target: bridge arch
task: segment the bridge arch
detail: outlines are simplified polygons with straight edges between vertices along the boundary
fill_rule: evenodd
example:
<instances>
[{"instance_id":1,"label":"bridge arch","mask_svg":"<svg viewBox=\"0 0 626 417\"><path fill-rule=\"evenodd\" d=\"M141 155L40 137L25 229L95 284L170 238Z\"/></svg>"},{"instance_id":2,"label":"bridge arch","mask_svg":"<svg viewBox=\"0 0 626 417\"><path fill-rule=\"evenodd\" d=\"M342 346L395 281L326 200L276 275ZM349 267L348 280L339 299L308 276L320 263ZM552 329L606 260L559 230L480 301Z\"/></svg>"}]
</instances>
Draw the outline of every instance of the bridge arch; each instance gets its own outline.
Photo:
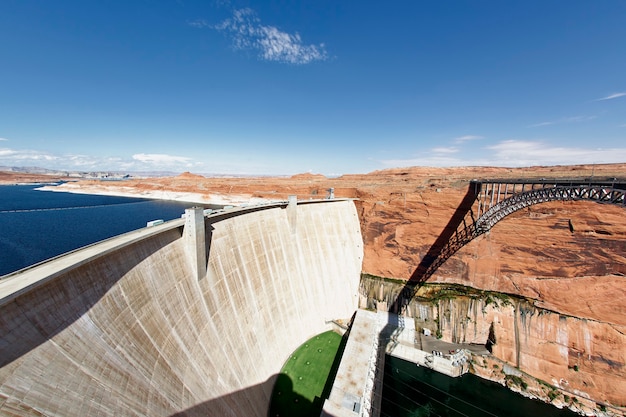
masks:
<instances>
[{"instance_id":1,"label":"bridge arch","mask_svg":"<svg viewBox=\"0 0 626 417\"><path fill-rule=\"evenodd\" d=\"M579 184L566 186L560 185L540 188L513 194L491 207L476 219L476 226L477 232L485 232L489 230L497 223L512 213L533 205L554 201L590 201L607 204L619 205L625 207L625 189L614 188L614 184L607 186L587 184Z\"/></svg>"},{"instance_id":2,"label":"bridge arch","mask_svg":"<svg viewBox=\"0 0 626 417\"><path fill-rule=\"evenodd\" d=\"M595 180L588 179L555 179L549 180L543 179L525 179L513 180L505 179L483 180L471 180L467 193L440 237L435 242L408 281L418 284L427 280L448 259L464 246L479 236L490 231L493 226L512 213L533 205L554 201L591 201L599 203L618 205L626 208L626 180L619 180L615 178Z\"/></svg>"}]
</instances>

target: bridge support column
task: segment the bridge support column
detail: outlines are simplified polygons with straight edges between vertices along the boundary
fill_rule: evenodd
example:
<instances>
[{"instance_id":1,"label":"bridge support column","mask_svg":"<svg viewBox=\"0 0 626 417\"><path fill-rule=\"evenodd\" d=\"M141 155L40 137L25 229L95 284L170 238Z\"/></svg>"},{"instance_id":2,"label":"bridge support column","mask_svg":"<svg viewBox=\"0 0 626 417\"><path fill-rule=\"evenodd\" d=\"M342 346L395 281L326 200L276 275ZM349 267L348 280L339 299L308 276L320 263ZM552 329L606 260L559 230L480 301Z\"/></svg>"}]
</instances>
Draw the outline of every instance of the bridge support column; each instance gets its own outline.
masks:
<instances>
[{"instance_id":1,"label":"bridge support column","mask_svg":"<svg viewBox=\"0 0 626 417\"><path fill-rule=\"evenodd\" d=\"M185 245L186 249L190 256L195 277L199 280L206 276L206 269L207 261L206 248L205 227L204 216L202 207L193 207L185 210L185 223L183 232Z\"/></svg>"}]
</instances>

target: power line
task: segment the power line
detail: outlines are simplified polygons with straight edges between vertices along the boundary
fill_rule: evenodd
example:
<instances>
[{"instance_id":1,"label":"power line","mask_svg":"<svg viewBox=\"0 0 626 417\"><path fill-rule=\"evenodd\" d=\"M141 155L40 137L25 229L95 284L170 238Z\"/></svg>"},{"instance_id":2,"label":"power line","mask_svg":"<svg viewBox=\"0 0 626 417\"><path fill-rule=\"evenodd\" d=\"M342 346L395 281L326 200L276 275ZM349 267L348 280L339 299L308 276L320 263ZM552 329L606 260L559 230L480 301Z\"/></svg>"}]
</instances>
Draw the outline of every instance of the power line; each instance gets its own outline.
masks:
<instances>
[{"instance_id":1,"label":"power line","mask_svg":"<svg viewBox=\"0 0 626 417\"><path fill-rule=\"evenodd\" d=\"M416 388L405 383L409 389L427 398L431 401L438 403L444 407L464 417L468 417L466 414L445 403L438 400L421 391ZM406 399L414 405L423 409L424 405L417 403L413 398L409 397L403 392L389 385L385 385L382 390L390 390L395 392ZM408 408L398 403L391 400L386 396L383 401L390 403L406 410L410 413L416 412L415 411ZM428 410L437 416L440 416L432 410ZM378 396L382 396L382 392ZM388 374L390 372L384 371ZM446 395L448 394L444 392ZM399 371L398 369L395 370Z\"/></svg>"},{"instance_id":2,"label":"power line","mask_svg":"<svg viewBox=\"0 0 626 417\"><path fill-rule=\"evenodd\" d=\"M461 416L468 417L468 415L441 401L428 395L428 394L421 391L413 387L409 386L410 389L427 398L428 398L428 401L436 402L447 409L452 411L456 413ZM389 386L385 386L384 389L390 389L394 391L405 398L409 401L411 401L414 405L418 406L423 407L423 405L418 403L413 399L407 396L401 391L395 388ZM391 403L397 404L387 398L384 398L384 401L393 402Z\"/></svg>"},{"instance_id":3,"label":"power line","mask_svg":"<svg viewBox=\"0 0 626 417\"><path fill-rule=\"evenodd\" d=\"M92 205L81 206L59 207L43 208L23 209L1 210L0 209L0 213L20 213L35 212L58 211L66 210L89 209L107 207L120 206L141 204L150 202L150 200L145 201L141 201L121 203L106 204Z\"/></svg>"},{"instance_id":4,"label":"power line","mask_svg":"<svg viewBox=\"0 0 626 417\"><path fill-rule=\"evenodd\" d=\"M406 375L410 379L414 381L425 385L441 393L458 401L463 403L491 416L500 417L493 413L478 406L467 401L424 381L418 379L413 376L409 373L401 369L397 368L392 368L397 372L401 372ZM421 394L426 395L412 386L405 382L401 380L396 380L411 389ZM445 406L450 408L460 413L459 411L455 409L444 404ZM385 373L390 374L390 372L385 369ZM387 388L387 385L384 387Z\"/></svg>"},{"instance_id":5,"label":"power line","mask_svg":"<svg viewBox=\"0 0 626 417\"><path fill-rule=\"evenodd\" d=\"M383 400L394 405L396 409L401 408L405 410L407 414L412 414L418 410L414 408L408 408L396 402L390 400L387 398ZM397 415L387 413L382 411L384 410L379 410L381 416L397 417ZM422 405L415 402L410 399L413 403L413 404L421 409L425 408L429 406L429 404ZM431 409L429 409L429 414L438 417L443 417L439 414L438 414Z\"/></svg>"}]
</instances>

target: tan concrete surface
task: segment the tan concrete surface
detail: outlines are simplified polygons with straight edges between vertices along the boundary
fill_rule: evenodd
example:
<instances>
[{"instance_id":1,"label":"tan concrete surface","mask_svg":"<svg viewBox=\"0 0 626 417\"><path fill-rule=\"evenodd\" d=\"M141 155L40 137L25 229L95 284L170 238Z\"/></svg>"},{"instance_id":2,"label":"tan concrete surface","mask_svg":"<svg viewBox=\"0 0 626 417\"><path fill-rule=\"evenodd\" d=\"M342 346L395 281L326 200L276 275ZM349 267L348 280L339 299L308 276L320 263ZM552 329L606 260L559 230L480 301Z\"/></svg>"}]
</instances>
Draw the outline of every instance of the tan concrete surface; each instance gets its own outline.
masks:
<instances>
[{"instance_id":1,"label":"tan concrete surface","mask_svg":"<svg viewBox=\"0 0 626 417\"><path fill-rule=\"evenodd\" d=\"M94 416L265 416L275 376L288 356L304 340L330 327L327 320L350 317L356 308L358 285L363 253L362 239L356 210L351 200L298 205L295 227L290 226L286 208L276 208L206 218L208 263L206 277L194 276L193 258L182 239L182 225L162 225L118 244L109 241L88 248L89 253L78 252L56 260L57 266L44 264L25 273L25 283L16 275L0 285L0 415Z\"/></svg>"},{"instance_id":2,"label":"tan concrete surface","mask_svg":"<svg viewBox=\"0 0 626 417\"><path fill-rule=\"evenodd\" d=\"M385 337L380 335L387 324L387 314L362 310L358 310L353 321L341 361L328 399L325 401L321 415L323 417L349 417L379 415L379 409L376 405L382 394L382 373L384 362L384 349Z\"/></svg>"}]
</instances>

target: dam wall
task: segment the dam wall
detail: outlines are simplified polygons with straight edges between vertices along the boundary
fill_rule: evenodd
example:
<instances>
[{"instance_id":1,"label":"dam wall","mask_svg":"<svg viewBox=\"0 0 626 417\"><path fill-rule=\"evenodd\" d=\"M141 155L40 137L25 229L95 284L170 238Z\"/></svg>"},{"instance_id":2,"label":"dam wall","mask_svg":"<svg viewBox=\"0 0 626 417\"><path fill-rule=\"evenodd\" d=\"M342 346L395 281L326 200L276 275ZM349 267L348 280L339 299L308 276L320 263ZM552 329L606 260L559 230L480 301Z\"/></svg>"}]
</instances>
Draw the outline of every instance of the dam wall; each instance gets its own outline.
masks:
<instances>
[{"instance_id":1,"label":"dam wall","mask_svg":"<svg viewBox=\"0 0 626 417\"><path fill-rule=\"evenodd\" d=\"M0 415L41 416L266 416L273 384L289 354L310 337L330 328L329 320L351 317L357 307L357 296L363 253L359 221L353 201L326 201L205 216L206 272L198 276L197 258L185 239L183 219L117 237L0 280Z\"/></svg>"}]
</instances>

